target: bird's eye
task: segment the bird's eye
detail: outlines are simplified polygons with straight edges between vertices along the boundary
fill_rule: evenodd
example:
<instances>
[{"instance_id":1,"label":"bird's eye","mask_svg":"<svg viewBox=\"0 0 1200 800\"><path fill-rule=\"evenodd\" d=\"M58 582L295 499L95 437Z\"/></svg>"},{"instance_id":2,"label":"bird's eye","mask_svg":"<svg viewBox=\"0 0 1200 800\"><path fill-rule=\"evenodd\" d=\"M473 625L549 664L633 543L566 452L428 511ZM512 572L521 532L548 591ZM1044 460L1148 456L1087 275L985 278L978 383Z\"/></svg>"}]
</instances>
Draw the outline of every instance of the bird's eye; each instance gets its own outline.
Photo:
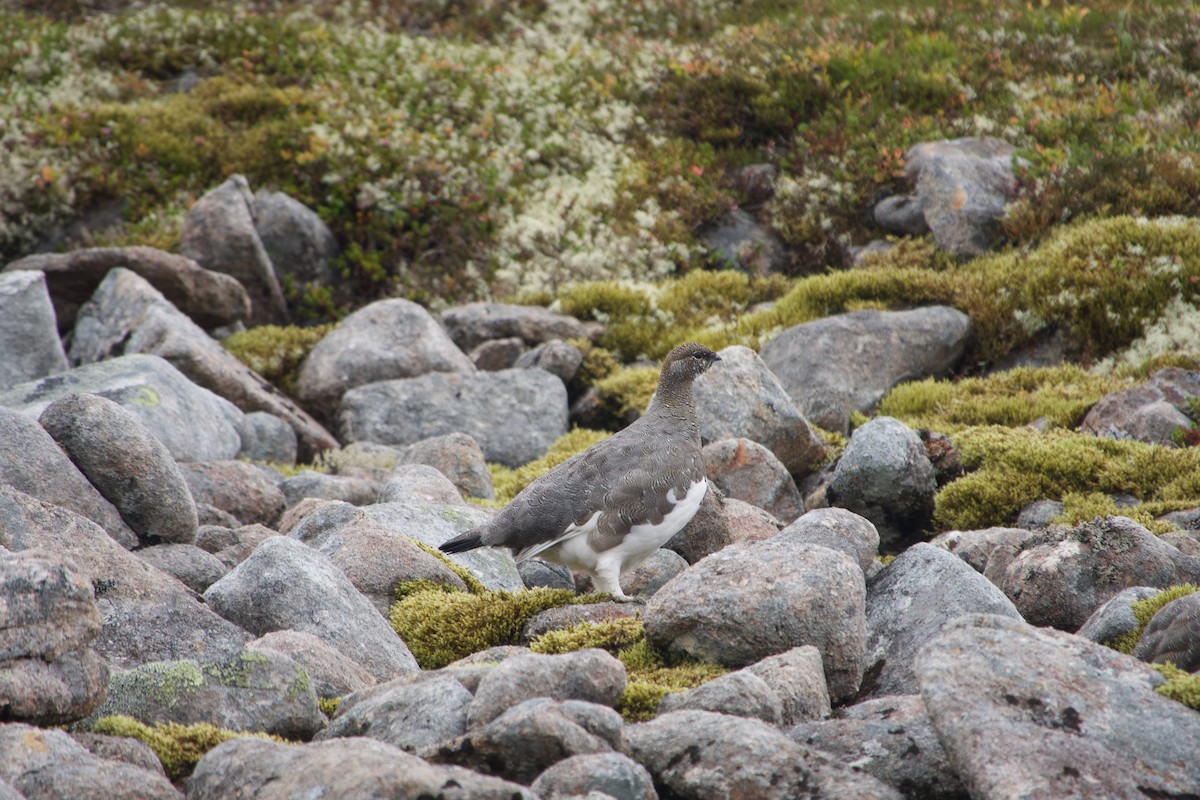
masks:
<instances>
[{"instance_id":1,"label":"bird's eye","mask_svg":"<svg viewBox=\"0 0 1200 800\"><path fill-rule=\"evenodd\" d=\"M700 352L696 352L692 354L695 359L702 359L704 354Z\"/></svg>"}]
</instances>

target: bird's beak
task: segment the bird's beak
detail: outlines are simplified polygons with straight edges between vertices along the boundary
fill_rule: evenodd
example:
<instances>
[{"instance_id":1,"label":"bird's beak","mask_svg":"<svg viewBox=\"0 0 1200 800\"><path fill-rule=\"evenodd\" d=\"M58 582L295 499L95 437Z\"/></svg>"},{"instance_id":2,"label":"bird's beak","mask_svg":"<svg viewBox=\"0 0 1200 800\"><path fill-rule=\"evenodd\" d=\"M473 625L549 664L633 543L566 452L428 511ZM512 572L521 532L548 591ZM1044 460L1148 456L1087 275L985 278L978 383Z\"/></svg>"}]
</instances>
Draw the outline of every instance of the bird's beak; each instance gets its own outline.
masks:
<instances>
[{"instance_id":1,"label":"bird's beak","mask_svg":"<svg viewBox=\"0 0 1200 800\"><path fill-rule=\"evenodd\" d=\"M713 362L722 361L721 357L718 354L714 353L711 358L712 363Z\"/></svg>"}]
</instances>

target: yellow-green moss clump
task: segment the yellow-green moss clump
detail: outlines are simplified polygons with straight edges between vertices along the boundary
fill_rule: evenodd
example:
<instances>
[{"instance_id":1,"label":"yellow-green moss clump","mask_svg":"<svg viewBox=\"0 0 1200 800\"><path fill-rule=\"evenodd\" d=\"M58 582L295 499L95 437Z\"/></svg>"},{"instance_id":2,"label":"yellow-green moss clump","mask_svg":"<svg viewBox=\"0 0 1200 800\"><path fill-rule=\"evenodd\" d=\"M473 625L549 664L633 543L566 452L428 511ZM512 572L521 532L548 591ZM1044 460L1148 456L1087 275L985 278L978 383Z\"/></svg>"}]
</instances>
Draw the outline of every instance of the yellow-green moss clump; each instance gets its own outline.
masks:
<instances>
[{"instance_id":1,"label":"yellow-green moss clump","mask_svg":"<svg viewBox=\"0 0 1200 800\"><path fill-rule=\"evenodd\" d=\"M336 714L341 702L341 697L323 697L318 699L319 708L324 715L329 719L333 719Z\"/></svg>"},{"instance_id":2,"label":"yellow-green moss clump","mask_svg":"<svg viewBox=\"0 0 1200 800\"><path fill-rule=\"evenodd\" d=\"M294 393L297 369L313 347L336 326L329 324L312 327L263 325L233 334L222 342L223 346L238 359L286 393Z\"/></svg>"},{"instance_id":3,"label":"yellow-green moss clump","mask_svg":"<svg viewBox=\"0 0 1200 800\"><path fill-rule=\"evenodd\" d=\"M551 469L610 436L610 433L580 428L575 428L558 439L542 457L516 469L512 469L496 464L489 464L497 504L502 505L509 502L530 483Z\"/></svg>"},{"instance_id":4,"label":"yellow-green moss clump","mask_svg":"<svg viewBox=\"0 0 1200 800\"><path fill-rule=\"evenodd\" d=\"M927 428L948 434L963 427L986 425L1021 426L1043 418L1058 426L1072 428L1078 425L1089 408L1105 395L1133 385L1130 381L1110 375L1098 375L1073 365L1045 368L1018 368L981 377L954 381L929 379L902 384L888 393L879 404L877 414L897 417L913 428Z\"/></svg>"},{"instance_id":5,"label":"yellow-green moss clump","mask_svg":"<svg viewBox=\"0 0 1200 800\"><path fill-rule=\"evenodd\" d=\"M638 417L646 408L656 390L660 371L658 367L634 366L625 368L596 383L595 388L599 398L599 413L601 417L618 427L622 427Z\"/></svg>"},{"instance_id":6,"label":"yellow-green moss clump","mask_svg":"<svg viewBox=\"0 0 1200 800\"><path fill-rule=\"evenodd\" d=\"M562 653L591 648L601 648L613 653L625 665L627 673L626 688L618 707L626 721L635 722L654 718L661 698L669 693L693 688L728 671L717 665L681 659L670 659L648 643L641 620L634 618L593 623L585 622L560 631L551 631L535 639L530 646L533 651L544 653Z\"/></svg>"},{"instance_id":7,"label":"yellow-green moss clump","mask_svg":"<svg viewBox=\"0 0 1200 800\"><path fill-rule=\"evenodd\" d=\"M1165 683L1156 688L1157 693L1191 708L1200 711L1200 675L1195 675L1188 673L1171 663L1159 664L1149 664L1167 679Z\"/></svg>"},{"instance_id":8,"label":"yellow-green moss clump","mask_svg":"<svg viewBox=\"0 0 1200 800\"><path fill-rule=\"evenodd\" d=\"M571 590L540 588L514 592L499 591L476 594L456 591L444 591L441 587L411 593L391 606L389 617L392 626L424 669L436 669L471 654L494 646L517 644L523 627L536 614L549 608L566 605L597 602L607 596L595 595L578 596Z\"/></svg>"},{"instance_id":9,"label":"yellow-green moss clump","mask_svg":"<svg viewBox=\"0 0 1200 800\"><path fill-rule=\"evenodd\" d=\"M1138 628L1104 644L1125 654L1131 654L1153 616L1170 602L1200 590L1200 586L1188 582L1167 588L1148 598L1132 603L1130 607L1137 622Z\"/></svg>"},{"instance_id":10,"label":"yellow-green moss clump","mask_svg":"<svg viewBox=\"0 0 1200 800\"><path fill-rule=\"evenodd\" d=\"M951 436L968 473L945 486L937 495L934 520L938 530L970 530L1011 523L1021 508L1034 500L1069 498L1075 506L1084 505L1078 496L1125 493L1140 499L1141 505L1120 509L1121 514L1145 520L1169 511L1200 505L1200 448L1174 449L1133 441L1118 441L1062 430L1040 432L1025 428L985 427L964 428Z\"/></svg>"},{"instance_id":11,"label":"yellow-green moss clump","mask_svg":"<svg viewBox=\"0 0 1200 800\"><path fill-rule=\"evenodd\" d=\"M148 725L127 716L108 716L97 720L90 729L95 733L136 738L151 747L155 752L171 780L179 780L190 774L201 757L216 746L228 740L246 736L251 736L286 743L282 738L262 733L236 732L205 723L186 725L171 722Z\"/></svg>"}]
</instances>

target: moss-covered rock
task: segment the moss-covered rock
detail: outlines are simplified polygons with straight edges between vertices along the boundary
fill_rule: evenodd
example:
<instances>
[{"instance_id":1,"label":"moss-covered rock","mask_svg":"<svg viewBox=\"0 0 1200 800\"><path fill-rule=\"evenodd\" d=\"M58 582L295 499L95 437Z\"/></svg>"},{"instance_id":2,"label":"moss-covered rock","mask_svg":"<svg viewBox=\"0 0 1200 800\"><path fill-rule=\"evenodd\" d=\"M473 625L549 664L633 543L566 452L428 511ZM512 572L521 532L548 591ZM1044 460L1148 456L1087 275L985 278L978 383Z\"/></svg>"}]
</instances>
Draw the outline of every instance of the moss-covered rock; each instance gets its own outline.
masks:
<instances>
[{"instance_id":1,"label":"moss-covered rock","mask_svg":"<svg viewBox=\"0 0 1200 800\"><path fill-rule=\"evenodd\" d=\"M222 345L238 359L286 393L293 393L299 367L309 352L334 326L326 325L311 327L264 325L236 333L223 340Z\"/></svg>"},{"instance_id":2,"label":"moss-covered rock","mask_svg":"<svg viewBox=\"0 0 1200 800\"><path fill-rule=\"evenodd\" d=\"M1151 664L1167 681L1156 689L1157 693L1200 712L1200 676L1188 673L1172 664Z\"/></svg>"},{"instance_id":3,"label":"moss-covered rock","mask_svg":"<svg viewBox=\"0 0 1200 800\"><path fill-rule=\"evenodd\" d=\"M136 738L151 747L159 758L167 775L173 780L180 780L190 775L196 764L205 753L225 741L245 736L252 736L279 742L287 742L282 738L260 733L235 732L205 723L184 726L176 723L163 723L147 725L127 716L116 715L100 718L89 729L95 733Z\"/></svg>"},{"instance_id":4,"label":"moss-covered rock","mask_svg":"<svg viewBox=\"0 0 1200 800\"><path fill-rule=\"evenodd\" d=\"M1172 601L1200 590L1200 586L1188 583L1184 583L1164 589L1155 595L1133 603L1130 607L1137 622L1137 628L1112 641L1104 642L1107 646L1127 654L1132 654L1146 627L1157 612Z\"/></svg>"}]
</instances>

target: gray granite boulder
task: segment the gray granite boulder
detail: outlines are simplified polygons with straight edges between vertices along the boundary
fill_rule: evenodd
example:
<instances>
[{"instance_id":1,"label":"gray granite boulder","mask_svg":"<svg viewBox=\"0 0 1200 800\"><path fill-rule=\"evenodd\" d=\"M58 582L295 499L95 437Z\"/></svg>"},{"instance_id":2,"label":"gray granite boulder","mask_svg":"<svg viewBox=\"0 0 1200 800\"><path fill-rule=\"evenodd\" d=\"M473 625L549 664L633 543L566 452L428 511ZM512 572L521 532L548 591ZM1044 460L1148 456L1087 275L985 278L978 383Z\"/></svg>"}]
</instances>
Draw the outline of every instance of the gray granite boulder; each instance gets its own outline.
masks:
<instances>
[{"instance_id":1,"label":"gray granite boulder","mask_svg":"<svg viewBox=\"0 0 1200 800\"><path fill-rule=\"evenodd\" d=\"M441 314L441 322L453 342L464 352L470 351L486 340L518 337L527 344L534 345L556 339L564 340L588 337L588 330L584 323L573 317L552 312L543 307L488 303L473 303L448 309Z\"/></svg>"},{"instance_id":2,"label":"gray granite boulder","mask_svg":"<svg viewBox=\"0 0 1200 800\"><path fill-rule=\"evenodd\" d=\"M781 702L781 725L790 726L805 721L828 717L831 711L831 703L820 652L816 647L805 645L763 659L743 669L760 678L777 694Z\"/></svg>"},{"instance_id":3,"label":"gray granite boulder","mask_svg":"<svg viewBox=\"0 0 1200 800\"><path fill-rule=\"evenodd\" d=\"M998 588L960 559L944 550L921 542L907 549L868 582L866 607L867 631L865 671L859 698L917 692L913 663L922 647L958 616L970 613L986 613L1022 619L1012 603Z\"/></svg>"},{"instance_id":4,"label":"gray granite boulder","mask_svg":"<svg viewBox=\"0 0 1200 800\"><path fill-rule=\"evenodd\" d=\"M58 332L55 315L43 274L36 271L0 272L0 391L16 384L42 378L67 370L69 366Z\"/></svg>"},{"instance_id":5,"label":"gray granite boulder","mask_svg":"<svg viewBox=\"0 0 1200 800\"><path fill-rule=\"evenodd\" d=\"M1171 663L1185 672L1194 673L1200 670L1200 593L1194 592L1169 602L1156 612L1145 628L1133 652L1135 657L1148 662Z\"/></svg>"},{"instance_id":6,"label":"gray granite boulder","mask_svg":"<svg viewBox=\"0 0 1200 800\"><path fill-rule=\"evenodd\" d=\"M177 790L160 770L153 771L131 764L94 755L62 730L37 728L24 724L0 724L0 797L22 800L69 798L73 800L108 800L112 798L136 798L140 800L183 800L183 794Z\"/></svg>"},{"instance_id":7,"label":"gray granite boulder","mask_svg":"<svg viewBox=\"0 0 1200 800\"><path fill-rule=\"evenodd\" d=\"M282 536L267 539L244 561L204 593L203 598L214 611L258 636L277 630L290 629L314 634L333 647L347 653L380 681L419 669L412 654L374 607L325 556L291 538Z\"/></svg>"},{"instance_id":8,"label":"gray granite boulder","mask_svg":"<svg viewBox=\"0 0 1200 800\"><path fill-rule=\"evenodd\" d=\"M336 288L340 283L340 276L331 263L339 254L339 248L334 235L314 211L284 192L273 192L259 189L254 196L254 226L273 267L278 280L285 286L289 283L299 286L314 284L327 288Z\"/></svg>"},{"instance_id":9,"label":"gray granite boulder","mask_svg":"<svg viewBox=\"0 0 1200 800\"><path fill-rule=\"evenodd\" d=\"M719 351L722 361L719 373L706 373L697 378L693 389L702 439L707 442L736 438L750 439L769 449L791 474L801 476L808 474L826 455L827 445L796 407L780 383L754 351L742 346L732 346Z\"/></svg>"},{"instance_id":10,"label":"gray granite boulder","mask_svg":"<svg viewBox=\"0 0 1200 800\"><path fill-rule=\"evenodd\" d=\"M513 368L525 349L524 341L518 337L504 338L484 341L469 351L468 356L477 369L485 371L496 371Z\"/></svg>"},{"instance_id":11,"label":"gray granite boulder","mask_svg":"<svg viewBox=\"0 0 1200 800\"><path fill-rule=\"evenodd\" d=\"M1135 615L1132 608L1133 603L1153 597L1160 591L1152 587L1135 586L1124 589L1097 608L1078 631L1077 635L1100 644L1107 644L1125 635L1136 631L1142 627Z\"/></svg>"},{"instance_id":12,"label":"gray granite boulder","mask_svg":"<svg viewBox=\"0 0 1200 800\"><path fill-rule=\"evenodd\" d=\"M246 645L246 652L269 650L285 655L297 663L308 675L314 690L319 698L340 697L375 685L375 678L360 665L347 655L333 648L315 635L291 630L272 631Z\"/></svg>"},{"instance_id":13,"label":"gray granite boulder","mask_svg":"<svg viewBox=\"0 0 1200 800\"><path fill-rule=\"evenodd\" d=\"M169 362L194 383L229 401L243 412L267 412L285 421L294 431L302 457L311 458L318 452L338 445L328 431L290 398L240 361L173 305L149 283L131 271L118 268L109 274L79 311L72 340L70 355L74 361L86 364L104 361L115 356L140 354L158 356ZM239 417L238 430L244 440L250 424L243 415Z\"/></svg>"},{"instance_id":14,"label":"gray granite boulder","mask_svg":"<svg viewBox=\"0 0 1200 800\"><path fill-rule=\"evenodd\" d=\"M495 499L491 474L487 466L483 451L473 437L464 433L452 433L431 437L415 442L400 449L396 464L424 464L433 467L444 474L458 489L462 496L484 499Z\"/></svg>"},{"instance_id":15,"label":"gray granite boulder","mask_svg":"<svg viewBox=\"0 0 1200 800\"><path fill-rule=\"evenodd\" d=\"M367 693L364 698L353 703L344 712L340 710L331 724L319 734L318 739L361 736L373 738L410 752L435 748L467 733L467 714L473 696L460 682L451 676L433 674L420 680L396 680Z\"/></svg>"},{"instance_id":16,"label":"gray granite boulder","mask_svg":"<svg viewBox=\"0 0 1200 800\"><path fill-rule=\"evenodd\" d=\"M215 556L192 544L176 544L168 543L142 548L136 551L137 557L159 570L173 576L193 591L201 593L227 573L229 568Z\"/></svg>"},{"instance_id":17,"label":"gray granite boulder","mask_svg":"<svg viewBox=\"0 0 1200 800\"><path fill-rule=\"evenodd\" d=\"M880 697L840 709L834 719L804 722L787 731L789 736L798 743L830 755L849 768L864 772L894 787L906 797L934 800L964 800L967 794L940 742L919 694Z\"/></svg>"},{"instance_id":18,"label":"gray granite boulder","mask_svg":"<svg viewBox=\"0 0 1200 800\"><path fill-rule=\"evenodd\" d=\"M755 718L777 727L782 725L783 716L782 701L777 692L761 678L746 670L740 670L717 677L699 686L683 692L673 692L663 697L656 712L660 714L683 710L698 710L715 712L740 717Z\"/></svg>"},{"instance_id":19,"label":"gray granite boulder","mask_svg":"<svg viewBox=\"0 0 1200 800\"><path fill-rule=\"evenodd\" d=\"M377 482L357 477L328 474L307 469L303 469L297 473L280 481L278 487L282 493L289 508L293 507L306 498L315 498L325 500L346 502L355 505L367 505L378 501L381 489Z\"/></svg>"},{"instance_id":20,"label":"gray granite boulder","mask_svg":"<svg viewBox=\"0 0 1200 800\"><path fill-rule=\"evenodd\" d=\"M180 463L185 481L196 503L214 506L230 514L241 523L252 524L274 525L286 507L286 499L277 482L278 474L264 467L244 461L219 460L215 461Z\"/></svg>"},{"instance_id":21,"label":"gray granite boulder","mask_svg":"<svg viewBox=\"0 0 1200 800\"><path fill-rule=\"evenodd\" d=\"M762 542L732 545L698 562L658 591L648 602L643 617L648 640L669 651L737 668L809 643L821 651L830 694L835 701L848 699L857 691L862 674L865 639L865 578L850 556L826 548L773 539Z\"/></svg>"},{"instance_id":22,"label":"gray granite boulder","mask_svg":"<svg viewBox=\"0 0 1200 800\"><path fill-rule=\"evenodd\" d=\"M138 538L114 507L76 467L48 433L31 416L0 406L0 484L81 515L103 528L113 539L128 550L138 546Z\"/></svg>"},{"instance_id":23,"label":"gray granite boulder","mask_svg":"<svg viewBox=\"0 0 1200 800\"><path fill-rule=\"evenodd\" d=\"M758 720L701 711L678 711L625 728L625 750L650 772L663 797L733 798L740 797L768 800L859 798L863 800L899 800L901 794L870 776L852 771L827 756L798 744L774 727Z\"/></svg>"},{"instance_id":24,"label":"gray granite boulder","mask_svg":"<svg viewBox=\"0 0 1200 800\"><path fill-rule=\"evenodd\" d=\"M971 797L1010 797L1035 795L1049 797L1182 797L1200 792L1200 764L1193 755L1200 750L1200 717L1194 711L1153 691L1164 680L1156 671L1134 659L1077 636L991 615L964 615L930 642L915 666L921 694L938 737Z\"/></svg>"},{"instance_id":25,"label":"gray granite boulder","mask_svg":"<svg viewBox=\"0 0 1200 800\"><path fill-rule=\"evenodd\" d=\"M1102 398L1090 409L1080 425L1080 431L1107 438L1122 439L1130 438L1157 444L1172 445L1172 435L1180 428L1187 430L1195 422L1187 415L1189 398L1200 397L1200 371L1189 371L1177 368L1167 368L1157 372L1147 381L1137 386L1110 394Z\"/></svg>"},{"instance_id":26,"label":"gray granite boulder","mask_svg":"<svg viewBox=\"0 0 1200 800\"><path fill-rule=\"evenodd\" d=\"M758 222L753 215L741 208L734 208L727 211L712 224L698 234L698 239L708 250L711 258L722 268L737 269L760 275L785 271L790 264L791 259L783 243L778 236Z\"/></svg>"},{"instance_id":27,"label":"gray granite boulder","mask_svg":"<svg viewBox=\"0 0 1200 800\"><path fill-rule=\"evenodd\" d=\"M481 524L491 517L487 510L474 506L411 502L377 504L363 507L366 514L389 530L433 548L448 540ZM519 590L524 586L511 553L504 548L481 548L473 551L445 556L450 560L466 568L490 590Z\"/></svg>"},{"instance_id":28,"label":"gray granite boulder","mask_svg":"<svg viewBox=\"0 0 1200 800\"><path fill-rule=\"evenodd\" d=\"M338 327L316 344L305 359L297 379L297 397L324 418L332 418L344 393L357 387L389 380L414 377L433 372L475 373L475 367L461 350L449 339L433 317L422 307L410 301L397 298L373 302L343 319Z\"/></svg>"},{"instance_id":29,"label":"gray granite boulder","mask_svg":"<svg viewBox=\"0 0 1200 800\"><path fill-rule=\"evenodd\" d=\"M1077 631L1099 606L1124 589L1133 586L1167 587L1179 583L1200 581L1200 558L1186 555L1158 538L1134 521L1124 517L1109 517L1086 522L1068 530L1051 531L1028 540L1010 560L990 559L984 575L1006 593L1030 624Z\"/></svg>"},{"instance_id":30,"label":"gray granite boulder","mask_svg":"<svg viewBox=\"0 0 1200 800\"><path fill-rule=\"evenodd\" d=\"M147 724L173 722L185 725L205 723L236 731L264 732L290 738L309 739L325 725L311 681L303 668L290 658L275 651L245 650L233 658L221 661L186 660L148 663L130 670L115 672L109 681L107 697L92 719L113 715L128 716Z\"/></svg>"},{"instance_id":31,"label":"gray granite boulder","mask_svg":"<svg viewBox=\"0 0 1200 800\"><path fill-rule=\"evenodd\" d=\"M143 545L193 542L198 525L195 503L179 466L163 444L127 409L104 397L88 394L61 397L48 405L39 418L41 424L89 480L116 508Z\"/></svg>"},{"instance_id":32,"label":"gray granite boulder","mask_svg":"<svg viewBox=\"0 0 1200 800\"><path fill-rule=\"evenodd\" d=\"M203 195L187 212L180 235L180 252L208 269L230 275L238 280L245 288L251 303L248 324L255 325L286 322L288 316L284 296L269 256L255 227L255 201L245 176L233 175L222 184Z\"/></svg>"},{"instance_id":33,"label":"gray granite boulder","mask_svg":"<svg viewBox=\"0 0 1200 800\"><path fill-rule=\"evenodd\" d=\"M367 738L334 739L303 745L292 745L246 737L225 742L207 753L198 763L188 784L188 800L228 800L232 786L242 800L276 800L305 796L337 798L444 798L448 800L537 800L536 796L523 786L456 767L436 766L390 745Z\"/></svg>"},{"instance_id":34,"label":"gray granite boulder","mask_svg":"<svg viewBox=\"0 0 1200 800\"><path fill-rule=\"evenodd\" d=\"M46 725L62 724L83 718L103 701L108 677L108 666L91 647L101 629L102 619L95 603L91 583L73 566L38 549L15 554L0 549L0 718Z\"/></svg>"},{"instance_id":35,"label":"gray granite boulder","mask_svg":"<svg viewBox=\"0 0 1200 800\"><path fill-rule=\"evenodd\" d=\"M961 558L977 571L983 573L992 554L997 548L1016 549L1035 534L1029 529L996 527L987 529L970 531L952 531L941 533L929 541L931 545L943 548Z\"/></svg>"},{"instance_id":36,"label":"gray granite boulder","mask_svg":"<svg viewBox=\"0 0 1200 800\"><path fill-rule=\"evenodd\" d=\"M804 502L787 468L764 446L748 439L723 439L705 446L703 452L708 479L725 495L758 506L782 521L792 521L804 512Z\"/></svg>"},{"instance_id":37,"label":"gray granite boulder","mask_svg":"<svg viewBox=\"0 0 1200 800\"><path fill-rule=\"evenodd\" d=\"M164 359L151 355L128 355L78 367L47 379L20 384L0 393L0 404L36 417L53 401L72 394L96 394L114 401L134 414L179 462L235 459L241 448L240 430L244 414L228 401L195 384Z\"/></svg>"},{"instance_id":38,"label":"gray granite boulder","mask_svg":"<svg viewBox=\"0 0 1200 800\"><path fill-rule=\"evenodd\" d=\"M348 443L363 440L395 445L410 444L432 436L458 432L470 434L478 442L488 460L515 467L540 457L567 429L567 393L560 379L539 369L513 370L466 375L455 373L432 373L414 378L371 383L351 390L344 395L337 414L339 436Z\"/></svg>"},{"instance_id":39,"label":"gray granite boulder","mask_svg":"<svg viewBox=\"0 0 1200 800\"><path fill-rule=\"evenodd\" d=\"M263 411L252 411L245 414L244 425L241 431L242 445L239 457L247 460L289 465L294 464L297 460L299 451L297 433L286 421L274 414Z\"/></svg>"},{"instance_id":40,"label":"gray granite boulder","mask_svg":"<svg viewBox=\"0 0 1200 800\"><path fill-rule=\"evenodd\" d=\"M530 786L530 790L545 800L566 800L595 793L620 800L659 800L651 776L645 768L628 757L619 753L612 752L572 756L556 763L544 771Z\"/></svg>"},{"instance_id":41,"label":"gray granite boulder","mask_svg":"<svg viewBox=\"0 0 1200 800\"><path fill-rule=\"evenodd\" d=\"M450 505L465 503L456 486L442 473L433 467L423 464L402 464L396 466L389 474L387 481L379 491L378 502L384 503L397 502L420 502Z\"/></svg>"},{"instance_id":42,"label":"gray granite boulder","mask_svg":"<svg viewBox=\"0 0 1200 800\"><path fill-rule=\"evenodd\" d=\"M781 539L813 545L818 545L843 552L855 560L864 573L871 569L878 552L880 538L876 527L866 518L842 508L819 508L805 513L777 534Z\"/></svg>"},{"instance_id":43,"label":"gray granite boulder","mask_svg":"<svg viewBox=\"0 0 1200 800\"><path fill-rule=\"evenodd\" d=\"M197 533L197 546L212 554L226 567L231 569L246 559L265 539L280 535L277 531L260 524L240 525L234 520L235 527L213 525L201 526Z\"/></svg>"},{"instance_id":44,"label":"gray granite boulder","mask_svg":"<svg viewBox=\"0 0 1200 800\"><path fill-rule=\"evenodd\" d=\"M522 783L529 783L550 766L572 756L609 752L621 748L623 723L619 714L609 707L579 700L556 700L543 696L537 696L506 709L499 716L483 725L469 729L466 734L451 742L426 752L424 756L435 763L455 764Z\"/></svg>"},{"instance_id":45,"label":"gray granite boulder","mask_svg":"<svg viewBox=\"0 0 1200 800\"><path fill-rule=\"evenodd\" d=\"M35 270L44 272L60 330L71 330L80 307L92 296L97 287L113 269L125 268L141 276L193 321L207 330L236 323L248 319L251 301L240 281L229 275L204 269L192 259L146 246L86 248L62 253L39 253L8 264L6 271Z\"/></svg>"},{"instance_id":46,"label":"gray granite boulder","mask_svg":"<svg viewBox=\"0 0 1200 800\"><path fill-rule=\"evenodd\" d=\"M949 374L963 357L974 326L965 314L945 306L931 306L904 311L858 311L829 317L791 327L769 340L760 351L761 358L809 421L833 431L846 433L851 411L869 411L893 386L906 381Z\"/></svg>"},{"instance_id":47,"label":"gray granite boulder","mask_svg":"<svg viewBox=\"0 0 1200 800\"><path fill-rule=\"evenodd\" d=\"M561 340L553 340L538 345L519 356L512 366L523 369L539 368L558 376L564 383L568 383L576 376L583 359L583 353L579 348Z\"/></svg>"},{"instance_id":48,"label":"gray granite boulder","mask_svg":"<svg viewBox=\"0 0 1200 800\"><path fill-rule=\"evenodd\" d=\"M890 417L878 417L857 428L853 433L826 489L828 503L853 511L871 521L878 530L882 547L893 551L911 542L924 532L933 517L934 497L938 488L934 470L919 436L900 421Z\"/></svg>"},{"instance_id":49,"label":"gray granite boulder","mask_svg":"<svg viewBox=\"0 0 1200 800\"><path fill-rule=\"evenodd\" d=\"M922 142L912 146L905 154L905 169L910 179L915 182L915 194L905 198L889 198L875 208L875 219L878 224L896 232L920 235L919 221L923 221L939 247L961 258L971 258L990 250L999 237L999 223L1008 202L1016 193L1017 183L1014 167L1016 148L1007 142L991 137Z\"/></svg>"},{"instance_id":50,"label":"gray granite boulder","mask_svg":"<svg viewBox=\"0 0 1200 800\"><path fill-rule=\"evenodd\" d=\"M615 707L620 700L626 684L626 670L621 662L604 650L587 649L559 655L530 654L507 659L487 673L478 686L468 714L468 727L476 728L493 721L507 710L528 699L546 696L555 700L575 700Z\"/></svg>"}]
</instances>

